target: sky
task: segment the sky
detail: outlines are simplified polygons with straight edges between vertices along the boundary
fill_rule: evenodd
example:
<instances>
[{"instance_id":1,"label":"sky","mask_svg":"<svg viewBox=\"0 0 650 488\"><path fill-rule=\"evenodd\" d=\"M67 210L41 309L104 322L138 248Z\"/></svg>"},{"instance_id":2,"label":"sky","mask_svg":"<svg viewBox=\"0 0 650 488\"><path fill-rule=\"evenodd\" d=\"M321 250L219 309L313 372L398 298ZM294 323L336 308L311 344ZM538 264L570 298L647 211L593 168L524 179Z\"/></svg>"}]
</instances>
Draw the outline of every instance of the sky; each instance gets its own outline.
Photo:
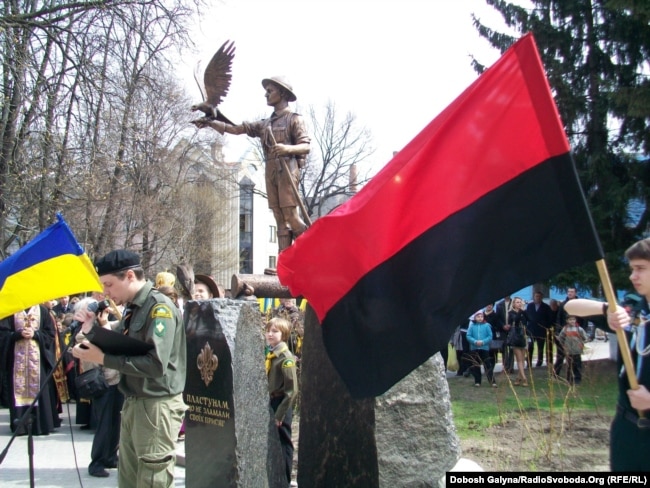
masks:
<instances>
[{"instance_id":1,"label":"sky","mask_svg":"<svg viewBox=\"0 0 650 488\"><path fill-rule=\"evenodd\" d=\"M478 77L469 63L472 55L489 67L501 54L480 37L472 25L471 13L492 27L505 30L500 14L481 0L217 0L192 35L199 52L183 55L185 69L181 66L190 92L201 98L192 76L197 61L204 66L226 39L234 41L236 50L233 63L231 88L219 109L236 123L246 120L256 120L272 112L265 102L261 79L282 74L291 82L298 100L290 105L295 111L307 116L310 105L319 110L330 102L334 103L340 120L348 112L355 115L358 127L369 129L376 150L370 160L377 171L392 158L393 152L401 149ZM226 159L237 160L248 145L245 137L227 136Z\"/></svg>"},{"instance_id":2,"label":"sky","mask_svg":"<svg viewBox=\"0 0 650 488\"><path fill-rule=\"evenodd\" d=\"M198 61L204 66L226 40L234 41L236 49L230 89L219 109L236 123L246 120L256 120L271 113L271 108L266 105L261 79L282 74L290 79L298 99L291 107L306 116L310 105L320 109L330 102L335 102L340 119L349 111L356 116L357 124L371 132L376 151L370 159L375 173L391 160L394 151L399 151L478 77L471 65L471 55L488 67L499 58L500 53L479 36L472 24L472 13L488 26L503 32L509 31L499 13L481 0L214 0L212 9L196 27L193 37L198 51L183 56L185 67L181 67L189 90L200 100L200 95L192 74ZM250 145L245 137L226 135L225 155L228 160L237 161ZM512 293L532 300L532 286ZM565 295L563 290L552 290L552 298L563 299ZM518 4L529 5L526 0L520 0Z\"/></svg>"}]
</instances>

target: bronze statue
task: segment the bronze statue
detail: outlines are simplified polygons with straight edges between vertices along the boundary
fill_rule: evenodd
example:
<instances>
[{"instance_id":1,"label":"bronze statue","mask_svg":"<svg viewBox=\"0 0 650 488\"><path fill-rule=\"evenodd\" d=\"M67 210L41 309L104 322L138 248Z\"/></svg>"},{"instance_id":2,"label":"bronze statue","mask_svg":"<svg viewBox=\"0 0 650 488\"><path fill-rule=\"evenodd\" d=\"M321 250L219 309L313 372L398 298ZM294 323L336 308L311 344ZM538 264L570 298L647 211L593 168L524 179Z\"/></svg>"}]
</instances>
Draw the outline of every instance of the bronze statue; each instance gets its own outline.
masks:
<instances>
[{"instance_id":1,"label":"bronze statue","mask_svg":"<svg viewBox=\"0 0 650 488\"><path fill-rule=\"evenodd\" d=\"M300 173L300 169L304 167L310 148L310 140L302 116L290 110L289 103L297 99L291 85L284 77L276 76L262 80L268 105L273 107L274 111L268 119L251 122L244 122L238 125L216 118L203 118L192 122L199 128L210 127L222 134L227 133L237 135L243 134L261 139L266 164L265 179L269 207L272 211L277 224L278 245L280 251L290 246L294 239L307 229L307 225L298 212L299 205L306 221L310 222L297 189Z\"/></svg>"},{"instance_id":2,"label":"bronze statue","mask_svg":"<svg viewBox=\"0 0 650 488\"><path fill-rule=\"evenodd\" d=\"M177 279L180 286L181 293L184 300L192 300L194 293L194 283L195 277L192 265L185 262L181 262L181 263L177 265L176 274Z\"/></svg>"},{"instance_id":3,"label":"bronze statue","mask_svg":"<svg viewBox=\"0 0 650 488\"><path fill-rule=\"evenodd\" d=\"M234 42L226 41L218 50L214 55L205 69L203 85L199 82L196 70L194 76L200 91L203 97L203 102L196 104L191 107L192 111L201 111L206 115L202 118L191 122L199 127L199 123L214 120L218 120L232 125L232 122L218 110L218 106L227 93L231 82L231 68L235 50Z\"/></svg>"}]
</instances>

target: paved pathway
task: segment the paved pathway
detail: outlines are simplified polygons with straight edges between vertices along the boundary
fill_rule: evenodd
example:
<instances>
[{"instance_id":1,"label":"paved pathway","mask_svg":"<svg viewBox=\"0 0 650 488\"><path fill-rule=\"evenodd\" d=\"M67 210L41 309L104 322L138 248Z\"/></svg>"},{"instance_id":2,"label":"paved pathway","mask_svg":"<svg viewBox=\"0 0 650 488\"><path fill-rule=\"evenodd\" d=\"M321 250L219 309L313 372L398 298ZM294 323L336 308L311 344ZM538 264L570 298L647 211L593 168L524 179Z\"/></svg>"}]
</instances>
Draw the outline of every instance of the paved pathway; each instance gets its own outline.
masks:
<instances>
[{"instance_id":1,"label":"paved pathway","mask_svg":"<svg viewBox=\"0 0 650 488\"><path fill-rule=\"evenodd\" d=\"M117 470L111 469L109 478L98 478L90 476L87 469L89 463L93 436L93 431L80 430L80 425L75 424L75 404L67 404L63 406L62 425L56 432L46 436L33 436L34 452L33 458L34 472L34 486L40 488L71 488L75 487L98 488L113 488L117 486ZM27 436L15 437L0 467L0 484L1 488L30 486L30 475ZM0 409L0 449L4 452L11 438L8 409ZM185 487L185 468L176 466L176 487ZM182 454L182 443L179 443L179 450Z\"/></svg>"}]
</instances>

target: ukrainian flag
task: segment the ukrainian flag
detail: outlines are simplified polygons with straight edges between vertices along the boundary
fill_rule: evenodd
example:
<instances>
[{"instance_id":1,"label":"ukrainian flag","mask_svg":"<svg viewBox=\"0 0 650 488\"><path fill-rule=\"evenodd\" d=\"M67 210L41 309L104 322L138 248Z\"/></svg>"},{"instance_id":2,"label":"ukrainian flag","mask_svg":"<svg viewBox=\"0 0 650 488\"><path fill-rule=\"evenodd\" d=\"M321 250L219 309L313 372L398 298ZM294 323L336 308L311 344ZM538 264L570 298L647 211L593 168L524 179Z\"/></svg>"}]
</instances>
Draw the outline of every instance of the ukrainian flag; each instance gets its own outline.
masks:
<instances>
[{"instance_id":1,"label":"ukrainian flag","mask_svg":"<svg viewBox=\"0 0 650 488\"><path fill-rule=\"evenodd\" d=\"M40 303L66 295L92 291L103 291L103 287L91 261L77 241L61 215L57 214L58 221L46 229L18 251L0 263L0 318L6 317L16 312Z\"/></svg>"}]
</instances>

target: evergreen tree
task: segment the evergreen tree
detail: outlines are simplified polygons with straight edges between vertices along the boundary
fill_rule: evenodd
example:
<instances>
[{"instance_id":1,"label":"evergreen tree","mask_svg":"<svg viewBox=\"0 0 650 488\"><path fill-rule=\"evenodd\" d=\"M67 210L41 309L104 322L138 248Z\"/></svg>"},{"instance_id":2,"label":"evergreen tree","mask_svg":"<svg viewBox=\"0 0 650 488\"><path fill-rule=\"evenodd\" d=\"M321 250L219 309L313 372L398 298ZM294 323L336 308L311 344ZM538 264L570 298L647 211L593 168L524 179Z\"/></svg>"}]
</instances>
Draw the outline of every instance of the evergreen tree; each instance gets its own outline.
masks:
<instances>
[{"instance_id":1,"label":"evergreen tree","mask_svg":"<svg viewBox=\"0 0 650 488\"><path fill-rule=\"evenodd\" d=\"M635 241L648 235L648 224L650 217L650 136L647 119L650 115L650 88L647 77L647 63L650 51L650 0L531 0L532 9L501 0L486 0L487 4L495 8L502 16L507 26L520 35L533 32L556 103L571 145L573 155L593 219L606 254L606 260L615 289L623 289L629 286L626 266L622 259L623 251ZM551 280L551 285L563 287L576 285L600 296L598 275L593 262L579 268L565 271ZM519 38L492 29L474 16L474 24L481 36L503 52ZM485 67L473 60L475 69L480 73Z\"/></svg>"}]
</instances>

